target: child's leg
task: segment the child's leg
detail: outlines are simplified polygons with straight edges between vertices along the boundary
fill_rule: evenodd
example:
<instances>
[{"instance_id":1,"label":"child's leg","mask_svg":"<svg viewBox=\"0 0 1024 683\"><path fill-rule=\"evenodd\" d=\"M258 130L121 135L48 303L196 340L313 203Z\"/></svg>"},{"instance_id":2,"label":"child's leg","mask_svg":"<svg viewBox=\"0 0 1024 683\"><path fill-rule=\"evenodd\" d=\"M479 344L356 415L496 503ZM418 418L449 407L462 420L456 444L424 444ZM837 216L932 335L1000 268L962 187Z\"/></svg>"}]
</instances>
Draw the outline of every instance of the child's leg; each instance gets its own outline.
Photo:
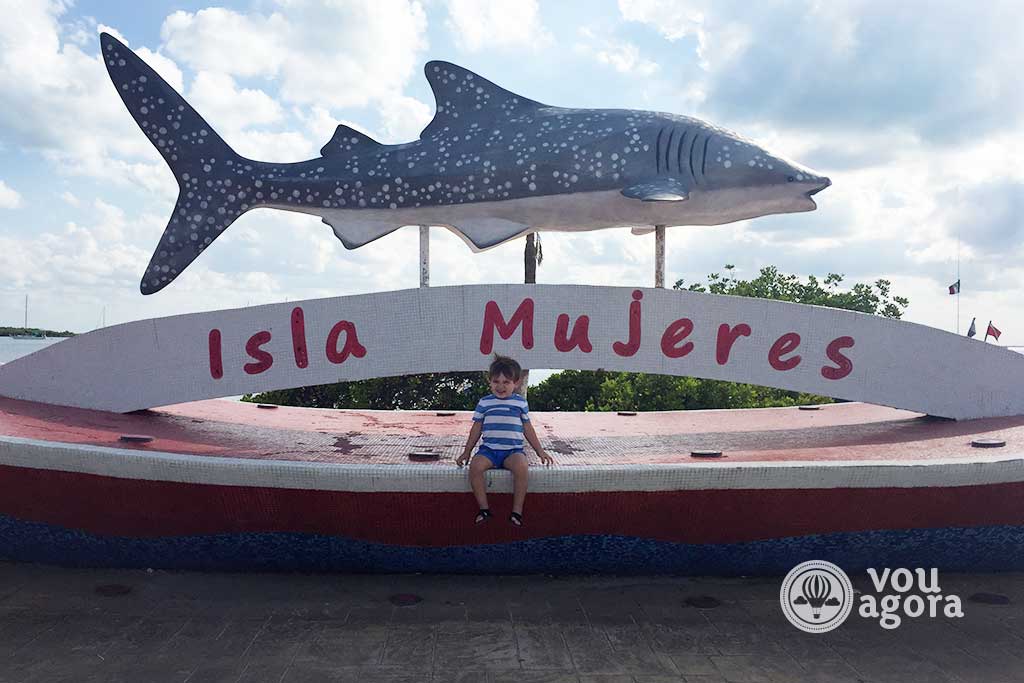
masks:
<instances>
[{"instance_id":1,"label":"child's leg","mask_svg":"<svg viewBox=\"0 0 1024 683\"><path fill-rule=\"evenodd\" d=\"M469 476L471 487L479 508L482 510L489 509L486 492L485 472L494 466L490 459L483 455L478 454L473 457L470 464L469 472Z\"/></svg>"},{"instance_id":2,"label":"child's leg","mask_svg":"<svg viewBox=\"0 0 1024 683\"><path fill-rule=\"evenodd\" d=\"M527 492L528 466L525 454L520 452L509 455L503 462L503 467L511 472L513 476L513 499L512 512L522 515L525 496Z\"/></svg>"}]
</instances>

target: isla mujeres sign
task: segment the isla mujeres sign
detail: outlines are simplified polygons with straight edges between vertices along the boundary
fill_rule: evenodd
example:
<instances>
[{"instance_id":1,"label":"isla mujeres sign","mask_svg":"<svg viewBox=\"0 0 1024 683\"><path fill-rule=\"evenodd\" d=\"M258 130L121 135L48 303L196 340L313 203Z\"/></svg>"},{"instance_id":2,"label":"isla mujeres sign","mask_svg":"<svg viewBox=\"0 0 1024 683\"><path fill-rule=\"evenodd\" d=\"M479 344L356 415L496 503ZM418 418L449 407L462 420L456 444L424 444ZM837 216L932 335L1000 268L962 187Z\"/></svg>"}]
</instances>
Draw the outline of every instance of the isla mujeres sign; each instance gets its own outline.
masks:
<instances>
[{"instance_id":1,"label":"isla mujeres sign","mask_svg":"<svg viewBox=\"0 0 1024 683\"><path fill-rule=\"evenodd\" d=\"M430 372L483 370L494 351L512 355L527 367L619 370L739 381L889 406L958 419L1024 414L1024 356L934 328L847 311L780 302L670 290L564 285L476 285L416 289L287 303L134 322L89 332L0 367L0 396L62 405L122 412L194 400L341 381Z\"/></svg>"}]
</instances>

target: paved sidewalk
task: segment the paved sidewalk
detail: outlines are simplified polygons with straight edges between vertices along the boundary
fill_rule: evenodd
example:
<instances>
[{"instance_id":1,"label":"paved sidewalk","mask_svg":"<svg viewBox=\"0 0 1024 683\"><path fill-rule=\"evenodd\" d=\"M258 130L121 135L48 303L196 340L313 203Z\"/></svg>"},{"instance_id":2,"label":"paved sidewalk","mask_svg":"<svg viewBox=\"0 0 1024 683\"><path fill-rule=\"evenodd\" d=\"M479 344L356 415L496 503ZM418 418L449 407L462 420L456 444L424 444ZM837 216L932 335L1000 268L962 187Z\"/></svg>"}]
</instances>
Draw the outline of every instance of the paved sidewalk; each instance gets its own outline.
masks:
<instances>
[{"instance_id":1,"label":"paved sidewalk","mask_svg":"<svg viewBox=\"0 0 1024 683\"><path fill-rule=\"evenodd\" d=\"M940 575L943 593L962 596L965 618L908 619L893 632L855 614L838 630L822 635L803 634L784 621L777 602L781 578L732 579L652 577L527 577L213 574L131 570L77 570L0 562L0 682L15 681L296 681L524 683L666 683L670 681L900 681L1024 681L1024 574ZM1009 605L978 604L967 597L980 592L1007 596ZM422 599L409 607L394 605L410 594ZM697 607L704 595L715 599L711 608ZM854 576L855 587L867 589L862 576Z\"/></svg>"}]
</instances>

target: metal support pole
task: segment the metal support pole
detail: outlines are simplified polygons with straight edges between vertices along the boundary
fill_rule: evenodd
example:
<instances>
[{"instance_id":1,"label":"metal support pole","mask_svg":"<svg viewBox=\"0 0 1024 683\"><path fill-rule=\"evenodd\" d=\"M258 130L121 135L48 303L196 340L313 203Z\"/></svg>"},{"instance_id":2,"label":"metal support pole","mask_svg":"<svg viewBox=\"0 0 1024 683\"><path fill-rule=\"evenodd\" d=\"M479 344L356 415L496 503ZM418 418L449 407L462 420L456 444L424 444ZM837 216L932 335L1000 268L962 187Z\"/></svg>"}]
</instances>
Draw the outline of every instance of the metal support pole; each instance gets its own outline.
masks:
<instances>
[{"instance_id":1,"label":"metal support pole","mask_svg":"<svg viewBox=\"0 0 1024 683\"><path fill-rule=\"evenodd\" d=\"M420 276L420 287L429 287L429 226L420 224L419 228Z\"/></svg>"},{"instance_id":2,"label":"metal support pole","mask_svg":"<svg viewBox=\"0 0 1024 683\"><path fill-rule=\"evenodd\" d=\"M664 288L665 262L665 225L655 225L655 288Z\"/></svg>"}]
</instances>

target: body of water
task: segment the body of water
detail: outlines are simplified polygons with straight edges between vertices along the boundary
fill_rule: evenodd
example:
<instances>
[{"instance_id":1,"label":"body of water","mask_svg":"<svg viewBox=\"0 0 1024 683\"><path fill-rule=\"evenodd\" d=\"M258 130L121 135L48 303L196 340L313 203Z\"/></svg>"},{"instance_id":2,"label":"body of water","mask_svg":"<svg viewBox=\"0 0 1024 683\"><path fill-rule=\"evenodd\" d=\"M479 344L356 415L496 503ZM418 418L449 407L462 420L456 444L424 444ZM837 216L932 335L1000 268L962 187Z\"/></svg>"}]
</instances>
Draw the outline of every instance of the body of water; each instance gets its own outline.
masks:
<instances>
[{"instance_id":1,"label":"body of water","mask_svg":"<svg viewBox=\"0 0 1024 683\"><path fill-rule=\"evenodd\" d=\"M63 338L29 339L14 339L4 336L0 336L0 364L6 363L16 359L30 354L41 349L63 340Z\"/></svg>"}]
</instances>

